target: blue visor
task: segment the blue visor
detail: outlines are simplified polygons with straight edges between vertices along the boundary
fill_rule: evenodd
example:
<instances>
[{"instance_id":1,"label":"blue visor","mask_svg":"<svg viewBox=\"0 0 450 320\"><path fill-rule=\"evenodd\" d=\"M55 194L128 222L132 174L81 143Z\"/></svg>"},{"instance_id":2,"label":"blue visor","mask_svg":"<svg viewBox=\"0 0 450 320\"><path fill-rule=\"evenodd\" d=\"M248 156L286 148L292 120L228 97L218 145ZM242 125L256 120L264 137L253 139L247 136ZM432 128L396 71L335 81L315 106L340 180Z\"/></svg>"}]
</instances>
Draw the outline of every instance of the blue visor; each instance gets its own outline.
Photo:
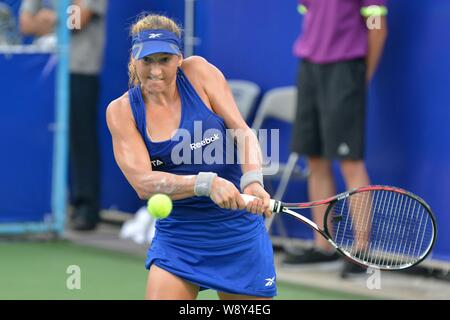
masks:
<instances>
[{"instance_id":1,"label":"blue visor","mask_svg":"<svg viewBox=\"0 0 450 320\"><path fill-rule=\"evenodd\" d=\"M180 40L177 35L169 31L165 30L155 29L150 30L145 30L137 34L133 35L132 45L133 43L132 51L132 55L136 60L141 59L146 56L157 53L163 53L174 54L176 55L181 54L180 45Z\"/></svg>"}]
</instances>

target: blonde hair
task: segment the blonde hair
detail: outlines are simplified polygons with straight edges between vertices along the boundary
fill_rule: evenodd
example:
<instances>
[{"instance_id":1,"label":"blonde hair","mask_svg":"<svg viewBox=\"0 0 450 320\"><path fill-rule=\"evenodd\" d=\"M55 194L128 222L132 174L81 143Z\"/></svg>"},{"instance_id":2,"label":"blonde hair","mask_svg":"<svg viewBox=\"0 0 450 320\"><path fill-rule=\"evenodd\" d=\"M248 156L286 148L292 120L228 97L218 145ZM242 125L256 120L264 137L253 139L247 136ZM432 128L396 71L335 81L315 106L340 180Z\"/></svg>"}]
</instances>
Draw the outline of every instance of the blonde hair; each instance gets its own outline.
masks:
<instances>
[{"instance_id":1,"label":"blonde hair","mask_svg":"<svg viewBox=\"0 0 450 320\"><path fill-rule=\"evenodd\" d=\"M136 34L145 30L154 29L158 29L167 30L176 34L180 39L181 37L182 29L171 19L163 15L151 14L144 13L137 17L137 21L131 26L130 31L131 36ZM130 54L130 59L128 65L129 85L130 87L138 85L140 83L137 74L135 66L134 58Z\"/></svg>"}]
</instances>

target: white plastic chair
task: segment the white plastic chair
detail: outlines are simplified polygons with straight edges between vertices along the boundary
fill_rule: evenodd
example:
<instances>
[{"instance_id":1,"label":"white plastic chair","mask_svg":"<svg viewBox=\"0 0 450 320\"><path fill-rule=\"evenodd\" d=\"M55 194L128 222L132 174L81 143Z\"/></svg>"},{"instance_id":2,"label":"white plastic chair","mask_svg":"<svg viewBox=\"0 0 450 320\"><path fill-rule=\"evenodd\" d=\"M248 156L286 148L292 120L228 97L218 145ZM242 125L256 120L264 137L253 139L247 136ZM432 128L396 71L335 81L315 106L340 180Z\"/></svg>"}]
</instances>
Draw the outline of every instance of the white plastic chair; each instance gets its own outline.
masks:
<instances>
[{"instance_id":1,"label":"white plastic chair","mask_svg":"<svg viewBox=\"0 0 450 320\"><path fill-rule=\"evenodd\" d=\"M242 116L244 120L248 120L249 115L252 109L255 104L256 100L259 96L261 91L259 86L255 83L247 80L229 79L228 84L231 90L236 103Z\"/></svg>"},{"instance_id":2,"label":"white plastic chair","mask_svg":"<svg viewBox=\"0 0 450 320\"><path fill-rule=\"evenodd\" d=\"M262 100L251 129L258 131L261 127L265 119L272 118L292 123L294 122L296 114L297 88L294 86L289 86L285 87L280 87L267 91ZM299 156L296 152L291 152L286 163L281 162L273 165L277 165L279 169L277 174L273 175L266 174L267 167L263 167L263 174L265 174L265 179L280 178L280 182L273 196L274 199L282 200L289 182L291 178L300 179L306 179L308 175L308 170L300 167L297 163ZM273 221L272 219L266 219L266 228L269 229Z\"/></svg>"}]
</instances>

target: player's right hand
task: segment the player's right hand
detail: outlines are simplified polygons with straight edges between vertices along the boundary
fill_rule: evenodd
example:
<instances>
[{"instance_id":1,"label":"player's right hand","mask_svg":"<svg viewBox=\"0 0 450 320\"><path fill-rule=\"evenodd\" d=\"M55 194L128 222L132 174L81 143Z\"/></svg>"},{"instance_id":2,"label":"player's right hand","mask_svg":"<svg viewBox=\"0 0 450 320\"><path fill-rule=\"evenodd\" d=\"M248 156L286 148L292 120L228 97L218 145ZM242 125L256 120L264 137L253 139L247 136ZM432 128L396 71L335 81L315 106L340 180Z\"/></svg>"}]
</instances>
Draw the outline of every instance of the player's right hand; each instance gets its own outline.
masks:
<instances>
[{"instance_id":1,"label":"player's right hand","mask_svg":"<svg viewBox=\"0 0 450 320\"><path fill-rule=\"evenodd\" d=\"M214 178L211 189L210 198L220 207L226 209L238 210L237 209L243 210L246 206L244 201L241 196L239 191L234 184L227 180L217 176Z\"/></svg>"}]
</instances>

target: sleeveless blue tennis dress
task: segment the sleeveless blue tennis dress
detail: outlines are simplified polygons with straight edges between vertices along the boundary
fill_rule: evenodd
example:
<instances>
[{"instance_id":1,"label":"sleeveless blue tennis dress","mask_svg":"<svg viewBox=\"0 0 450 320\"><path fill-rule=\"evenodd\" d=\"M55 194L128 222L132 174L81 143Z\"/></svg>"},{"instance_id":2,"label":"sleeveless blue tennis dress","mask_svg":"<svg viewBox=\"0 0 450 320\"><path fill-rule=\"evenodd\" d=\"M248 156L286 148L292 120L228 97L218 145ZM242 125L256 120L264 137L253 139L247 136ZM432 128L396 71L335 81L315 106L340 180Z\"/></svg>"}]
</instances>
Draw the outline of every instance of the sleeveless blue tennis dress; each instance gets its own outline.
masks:
<instances>
[{"instance_id":1,"label":"sleeveless blue tennis dress","mask_svg":"<svg viewBox=\"0 0 450 320\"><path fill-rule=\"evenodd\" d=\"M167 218L157 221L155 235L148 252L145 266L148 270L153 263L159 267L196 285L202 290L211 289L226 293L268 297L276 296L276 277L274 265L272 245L265 228L262 216L250 213L245 210L234 210L222 209L208 197L192 197L173 201L173 211ZM179 127L174 136L169 140L153 143L146 132L146 112L140 85L129 90L129 98L136 124L144 140L152 162L152 170L168 172L179 175L193 175L203 172L212 171L231 182L239 189L239 182L242 174L240 165L237 161L237 149L232 139L228 138L224 120L205 105L182 70L178 68L176 83L181 100L181 117Z\"/></svg>"}]
</instances>

